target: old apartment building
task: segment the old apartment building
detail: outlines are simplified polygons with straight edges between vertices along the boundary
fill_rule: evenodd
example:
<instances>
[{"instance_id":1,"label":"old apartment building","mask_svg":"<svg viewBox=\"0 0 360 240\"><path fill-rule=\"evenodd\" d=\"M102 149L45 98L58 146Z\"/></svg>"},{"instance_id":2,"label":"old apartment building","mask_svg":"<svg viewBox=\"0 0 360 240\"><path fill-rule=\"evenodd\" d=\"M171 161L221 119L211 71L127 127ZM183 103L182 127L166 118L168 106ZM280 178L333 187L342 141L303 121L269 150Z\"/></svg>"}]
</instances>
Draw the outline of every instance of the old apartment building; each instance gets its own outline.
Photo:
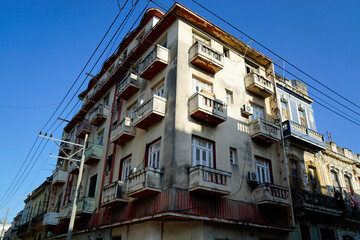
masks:
<instances>
[{"instance_id":1,"label":"old apartment building","mask_svg":"<svg viewBox=\"0 0 360 240\"><path fill-rule=\"evenodd\" d=\"M89 83L87 88L78 96L83 100L81 108L64 129L63 140L82 144L87 133L89 137L85 153L85 165L78 199L73 239L271 239L325 239L329 236L339 236L333 239L356 239L358 226L348 230L348 222L359 224L355 205L359 186L359 155L337 148L334 143L326 144L323 135L317 132L310 98L307 94L306 86L295 80L291 81L275 74L273 63L269 58L180 4L174 4L166 14L154 7L147 10L138 26L122 40L117 52L105 62L102 69ZM65 239L71 214L75 186L79 173L78 162L66 160L67 156L74 154L74 158L81 159L80 149L63 141L56 168L51 182L41 229L36 239ZM348 208L337 211L336 222L328 222L329 206L324 208L322 199L331 199L339 208L342 203ZM31 218L26 211L33 206L27 203L21 218ZM338 187L342 199L336 198L332 186ZM19 227L31 232L30 227L21 222ZM354 195L354 200L344 201L346 188L350 200ZM333 170L339 185L334 185ZM321 218L314 222L313 214ZM27 239L18 234L19 239Z\"/></svg>"}]
</instances>

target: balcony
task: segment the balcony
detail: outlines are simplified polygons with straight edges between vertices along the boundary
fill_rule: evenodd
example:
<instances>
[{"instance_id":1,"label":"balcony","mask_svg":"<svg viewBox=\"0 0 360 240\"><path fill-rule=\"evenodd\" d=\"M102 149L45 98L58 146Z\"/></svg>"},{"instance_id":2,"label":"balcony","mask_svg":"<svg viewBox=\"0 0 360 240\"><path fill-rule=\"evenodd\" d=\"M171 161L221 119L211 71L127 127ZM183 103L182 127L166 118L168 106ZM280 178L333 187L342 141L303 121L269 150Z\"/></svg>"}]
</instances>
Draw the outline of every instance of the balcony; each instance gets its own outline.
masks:
<instances>
[{"instance_id":1,"label":"balcony","mask_svg":"<svg viewBox=\"0 0 360 240\"><path fill-rule=\"evenodd\" d=\"M91 214L94 212L95 208L95 199L91 197L82 197L77 201L77 205L76 214L84 215L87 214Z\"/></svg>"},{"instance_id":2,"label":"balcony","mask_svg":"<svg viewBox=\"0 0 360 240\"><path fill-rule=\"evenodd\" d=\"M190 62L195 65L208 71L214 74L221 70L224 67L223 60L224 57L222 53L216 51L209 46L205 44L200 42L195 42L191 47L189 51L190 58Z\"/></svg>"},{"instance_id":3,"label":"balcony","mask_svg":"<svg viewBox=\"0 0 360 240\"><path fill-rule=\"evenodd\" d=\"M159 45L156 45L155 47L145 58L139 65L139 69L140 77L141 77L147 80L151 80L154 76L167 66L168 62L169 53L169 50Z\"/></svg>"},{"instance_id":4,"label":"balcony","mask_svg":"<svg viewBox=\"0 0 360 240\"><path fill-rule=\"evenodd\" d=\"M323 135L307 128L307 127L301 125L292 121L287 121L283 122L283 134L285 138L290 138L293 142L298 143L298 145L302 147L302 146L312 150L314 151L318 151L326 149L326 145L325 140Z\"/></svg>"},{"instance_id":5,"label":"balcony","mask_svg":"<svg viewBox=\"0 0 360 240\"><path fill-rule=\"evenodd\" d=\"M136 131L134 127L133 126L132 121L131 119L126 117L122 121L112 128L111 135L111 142L120 145L122 145L128 141L135 137Z\"/></svg>"},{"instance_id":6,"label":"balcony","mask_svg":"<svg viewBox=\"0 0 360 240\"><path fill-rule=\"evenodd\" d=\"M194 93L189 99L189 112L190 116L211 124L217 125L223 122L227 119L227 109L225 104L211 96L201 92Z\"/></svg>"},{"instance_id":7,"label":"balcony","mask_svg":"<svg viewBox=\"0 0 360 240\"><path fill-rule=\"evenodd\" d=\"M102 205L105 206L112 206L121 205L128 202L128 201L124 199L126 190L126 183L125 183L121 181L116 181L111 184L104 187L102 197Z\"/></svg>"},{"instance_id":8,"label":"balcony","mask_svg":"<svg viewBox=\"0 0 360 240\"><path fill-rule=\"evenodd\" d=\"M222 196L230 194L231 190L231 173L224 171L203 166L196 166L189 169L189 191L194 192L209 194L209 195Z\"/></svg>"},{"instance_id":9,"label":"balcony","mask_svg":"<svg viewBox=\"0 0 360 240\"><path fill-rule=\"evenodd\" d=\"M263 183L263 184L258 185L256 189L252 192L252 197L255 203L259 205L271 205L290 206L289 188L272 184L267 183Z\"/></svg>"},{"instance_id":10,"label":"balcony","mask_svg":"<svg viewBox=\"0 0 360 240\"><path fill-rule=\"evenodd\" d=\"M131 73L125 77L122 81L118 83L117 90L117 96L122 99L127 100L133 95L140 89L139 83L136 75L132 73Z\"/></svg>"},{"instance_id":11,"label":"balcony","mask_svg":"<svg viewBox=\"0 0 360 240\"><path fill-rule=\"evenodd\" d=\"M84 120L78 125L76 135L79 138L84 138L85 134L90 134L92 130L92 124L91 126L87 120Z\"/></svg>"},{"instance_id":12,"label":"balcony","mask_svg":"<svg viewBox=\"0 0 360 240\"><path fill-rule=\"evenodd\" d=\"M109 114L109 110L108 106L106 106L102 104L99 104L90 112L89 117L89 122L90 124L95 126L99 126L105 121Z\"/></svg>"},{"instance_id":13,"label":"balcony","mask_svg":"<svg viewBox=\"0 0 360 240\"><path fill-rule=\"evenodd\" d=\"M100 161L101 158L103 153L103 146L98 145L94 144L89 144L85 151L85 159L84 164L91 165L93 165Z\"/></svg>"},{"instance_id":14,"label":"balcony","mask_svg":"<svg viewBox=\"0 0 360 240\"><path fill-rule=\"evenodd\" d=\"M59 212L58 219L66 219L71 217L72 207L72 203L68 203L67 205L61 207Z\"/></svg>"},{"instance_id":15,"label":"balcony","mask_svg":"<svg viewBox=\"0 0 360 240\"><path fill-rule=\"evenodd\" d=\"M325 214L330 215L340 216L342 214L343 204L341 200L337 200L333 197L327 196L320 193L307 191L301 189L292 190L293 201L294 203L294 208L297 210L312 212L316 214L321 213Z\"/></svg>"},{"instance_id":16,"label":"balcony","mask_svg":"<svg viewBox=\"0 0 360 240\"><path fill-rule=\"evenodd\" d=\"M137 108L135 109L134 114L134 126L141 129L145 130L159 121L165 117L166 99L162 97L156 96L158 95L153 95L150 99L146 101Z\"/></svg>"},{"instance_id":17,"label":"balcony","mask_svg":"<svg viewBox=\"0 0 360 240\"><path fill-rule=\"evenodd\" d=\"M77 175L79 174L79 170L80 162L75 160L73 161L77 161L75 163L71 161L69 161L68 170L69 174Z\"/></svg>"},{"instance_id":18,"label":"balcony","mask_svg":"<svg viewBox=\"0 0 360 240\"><path fill-rule=\"evenodd\" d=\"M128 197L139 198L154 194L160 192L161 192L161 180L162 172L160 169L156 169L149 167L147 167L147 168L139 170L129 175L126 182L127 183L126 190L126 194Z\"/></svg>"},{"instance_id":19,"label":"balcony","mask_svg":"<svg viewBox=\"0 0 360 240\"><path fill-rule=\"evenodd\" d=\"M49 212L44 215L43 224L44 226L53 225L57 225L59 216L59 213L55 212Z\"/></svg>"},{"instance_id":20,"label":"balcony","mask_svg":"<svg viewBox=\"0 0 360 240\"><path fill-rule=\"evenodd\" d=\"M250 122L249 127L249 133L251 138L256 141L260 142L269 143L271 144L277 142L281 140L281 132L280 127L276 125L259 118Z\"/></svg>"},{"instance_id":21,"label":"balcony","mask_svg":"<svg viewBox=\"0 0 360 240\"><path fill-rule=\"evenodd\" d=\"M71 147L69 143L66 143L71 140L68 138L62 140L64 141L68 141L66 142L62 142L60 143L60 147L65 153L69 153L71 151ZM60 151L61 153L61 150Z\"/></svg>"},{"instance_id":22,"label":"balcony","mask_svg":"<svg viewBox=\"0 0 360 240\"><path fill-rule=\"evenodd\" d=\"M273 83L259 74L254 72L251 72L245 76L245 86L247 90L251 92L264 98L266 98L274 94L274 87Z\"/></svg>"},{"instance_id":23,"label":"balcony","mask_svg":"<svg viewBox=\"0 0 360 240\"><path fill-rule=\"evenodd\" d=\"M58 171L54 173L52 183L53 186L59 186L63 185L67 181L67 177L68 173L64 171L58 170Z\"/></svg>"}]
</instances>

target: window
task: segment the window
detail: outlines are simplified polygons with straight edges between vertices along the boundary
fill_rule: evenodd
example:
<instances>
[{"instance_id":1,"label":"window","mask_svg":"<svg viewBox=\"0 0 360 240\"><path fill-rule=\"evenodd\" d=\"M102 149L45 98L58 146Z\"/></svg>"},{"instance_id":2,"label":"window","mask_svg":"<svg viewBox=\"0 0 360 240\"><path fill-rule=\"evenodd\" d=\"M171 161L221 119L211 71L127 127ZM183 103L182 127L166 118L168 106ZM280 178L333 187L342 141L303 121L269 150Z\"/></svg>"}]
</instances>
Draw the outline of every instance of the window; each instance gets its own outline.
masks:
<instances>
[{"instance_id":1,"label":"window","mask_svg":"<svg viewBox=\"0 0 360 240\"><path fill-rule=\"evenodd\" d=\"M193 92L200 92L201 90L205 90L210 93L212 93L212 84L204 82L199 79L195 77L193 77Z\"/></svg>"},{"instance_id":2,"label":"window","mask_svg":"<svg viewBox=\"0 0 360 240\"><path fill-rule=\"evenodd\" d=\"M164 82L162 81L161 83L156 86L153 90L153 94L161 97L165 97Z\"/></svg>"},{"instance_id":3,"label":"window","mask_svg":"<svg viewBox=\"0 0 360 240\"><path fill-rule=\"evenodd\" d=\"M193 43L200 42L205 44L209 46L210 46L210 39L207 37L199 33L197 33L193 32Z\"/></svg>"},{"instance_id":4,"label":"window","mask_svg":"<svg viewBox=\"0 0 360 240\"><path fill-rule=\"evenodd\" d=\"M160 146L161 140L160 140L156 142L151 144L148 149L148 166L154 168L159 168L160 166Z\"/></svg>"},{"instance_id":5,"label":"window","mask_svg":"<svg viewBox=\"0 0 360 240\"><path fill-rule=\"evenodd\" d=\"M319 185L318 181L317 172L315 167L309 167L309 174L308 172L309 180L310 190L313 192L319 192Z\"/></svg>"},{"instance_id":6,"label":"window","mask_svg":"<svg viewBox=\"0 0 360 240\"><path fill-rule=\"evenodd\" d=\"M245 60L246 74L248 74L254 72L259 73L259 66L258 66L250 61L246 59Z\"/></svg>"},{"instance_id":7,"label":"window","mask_svg":"<svg viewBox=\"0 0 360 240\"><path fill-rule=\"evenodd\" d=\"M124 182L125 182L127 177L129 176L131 168L131 157L129 157L127 158L122 161L121 172L121 176L120 180Z\"/></svg>"},{"instance_id":8,"label":"window","mask_svg":"<svg viewBox=\"0 0 360 240\"><path fill-rule=\"evenodd\" d=\"M138 106L135 101L134 103L130 105L127 109L126 116L127 117L131 119L135 118L134 117L134 112L136 108Z\"/></svg>"},{"instance_id":9,"label":"window","mask_svg":"<svg viewBox=\"0 0 360 240\"><path fill-rule=\"evenodd\" d=\"M223 53L225 57L229 58L230 56L230 52L228 48L224 47L223 48Z\"/></svg>"},{"instance_id":10,"label":"window","mask_svg":"<svg viewBox=\"0 0 360 240\"><path fill-rule=\"evenodd\" d=\"M331 240L335 240L336 239L335 236L334 231L330 229L320 228L320 231L321 239Z\"/></svg>"},{"instance_id":11,"label":"window","mask_svg":"<svg viewBox=\"0 0 360 240\"><path fill-rule=\"evenodd\" d=\"M228 90L226 90L226 102L230 104L231 103L233 103L233 95L232 91Z\"/></svg>"},{"instance_id":12,"label":"window","mask_svg":"<svg viewBox=\"0 0 360 240\"><path fill-rule=\"evenodd\" d=\"M112 154L108 156L106 164L106 175L111 171L112 167L112 159L113 155Z\"/></svg>"},{"instance_id":13,"label":"window","mask_svg":"<svg viewBox=\"0 0 360 240\"><path fill-rule=\"evenodd\" d=\"M141 31L136 38L136 39L139 43L141 40L142 39L143 39L145 33L145 29Z\"/></svg>"},{"instance_id":14,"label":"window","mask_svg":"<svg viewBox=\"0 0 360 240\"><path fill-rule=\"evenodd\" d=\"M91 177L90 178L90 182L88 192L88 197L90 197L94 198L95 196L96 188L97 178L97 174L96 174Z\"/></svg>"},{"instance_id":15,"label":"window","mask_svg":"<svg viewBox=\"0 0 360 240\"><path fill-rule=\"evenodd\" d=\"M304 126L307 127L306 117L305 110L306 109L299 108L299 123Z\"/></svg>"},{"instance_id":16,"label":"window","mask_svg":"<svg viewBox=\"0 0 360 240\"><path fill-rule=\"evenodd\" d=\"M282 98L281 103L281 112L283 121L289 120L288 113L288 105L285 99L283 100Z\"/></svg>"},{"instance_id":17,"label":"window","mask_svg":"<svg viewBox=\"0 0 360 240\"><path fill-rule=\"evenodd\" d=\"M337 173L334 171L330 171L331 182L334 189L332 190L336 191L334 190L341 192L340 190L340 186L338 180Z\"/></svg>"},{"instance_id":18,"label":"window","mask_svg":"<svg viewBox=\"0 0 360 240\"><path fill-rule=\"evenodd\" d=\"M251 116L251 120L252 120L259 119L257 118L263 119L263 107L261 107L257 105L251 104L251 105L253 108L253 114Z\"/></svg>"},{"instance_id":19,"label":"window","mask_svg":"<svg viewBox=\"0 0 360 240\"><path fill-rule=\"evenodd\" d=\"M230 147L229 151L230 155L230 163L232 164L236 164L236 149L231 147Z\"/></svg>"},{"instance_id":20,"label":"window","mask_svg":"<svg viewBox=\"0 0 360 240\"><path fill-rule=\"evenodd\" d=\"M193 137L192 140L192 164L193 166L200 165L209 167L213 168L213 163L214 155L213 151L214 145L212 142L197 137Z\"/></svg>"},{"instance_id":21,"label":"window","mask_svg":"<svg viewBox=\"0 0 360 240\"><path fill-rule=\"evenodd\" d=\"M344 177L346 189L347 192L351 194L353 193L351 183L351 176L345 175Z\"/></svg>"},{"instance_id":22,"label":"window","mask_svg":"<svg viewBox=\"0 0 360 240\"><path fill-rule=\"evenodd\" d=\"M103 102L107 107L109 104L109 98L110 98L109 94L105 96L103 100Z\"/></svg>"},{"instance_id":23,"label":"window","mask_svg":"<svg viewBox=\"0 0 360 240\"><path fill-rule=\"evenodd\" d=\"M104 129L101 130L101 131L97 133L96 140L95 144L96 143L98 145L103 146L104 133Z\"/></svg>"},{"instance_id":24,"label":"window","mask_svg":"<svg viewBox=\"0 0 360 240\"><path fill-rule=\"evenodd\" d=\"M255 161L256 167L256 171L258 175L259 180L259 184L264 183L271 183L270 172L270 166L269 161L256 158Z\"/></svg>"},{"instance_id":25,"label":"window","mask_svg":"<svg viewBox=\"0 0 360 240\"><path fill-rule=\"evenodd\" d=\"M300 224L301 238L303 240L311 240L310 230L308 225L306 225Z\"/></svg>"},{"instance_id":26,"label":"window","mask_svg":"<svg viewBox=\"0 0 360 240\"><path fill-rule=\"evenodd\" d=\"M158 44L166 48L167 46L167 35L164 36L159 40L157 44Z\"/></svg>"}]
</instances>

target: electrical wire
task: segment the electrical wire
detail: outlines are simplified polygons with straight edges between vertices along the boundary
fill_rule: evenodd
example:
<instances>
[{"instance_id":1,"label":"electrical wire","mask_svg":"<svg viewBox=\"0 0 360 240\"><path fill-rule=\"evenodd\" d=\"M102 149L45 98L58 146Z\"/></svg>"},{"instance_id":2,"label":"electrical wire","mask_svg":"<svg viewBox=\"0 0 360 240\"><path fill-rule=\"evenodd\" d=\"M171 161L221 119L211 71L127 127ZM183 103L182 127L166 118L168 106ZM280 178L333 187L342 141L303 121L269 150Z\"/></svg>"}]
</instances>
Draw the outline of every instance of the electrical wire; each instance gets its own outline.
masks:
<instances>
[{"instance_id":1,"label":"electrical wire","mask_svg":"<svg viewBox=\"0 0 360 240\"><path fill-rule=\"evenodd\" d=\"M90 62L93 57L104 40L107 35L119 16L120 16L121 10L116 16L109 27L99 43L89 59L81 71L78 76L69 89L53 113L47 121L43 127L41 131L43 131L47 125L51 120L60 107L67 97L85 69ZM11 188L22 170L29 156L33 150L39 138L39 136L37 136L27 156L23 162L20 168L15 177L6 191L6 192L2 197L0 201L1 202L2 202L4 198ZM37 149L38 149L41 144L42 143L40 143ZM125 6L128 1L123 5ZM27 166L30 164L31 160L30 161ZM25 170L22 175L23 175L26 170ZM19 182L19 178L18 181L16 182Z\"/></svg>"},{"instance_id":2,"label":"electrical wire","mask_svg":"<svg viewBox=\"0 0 360 240\"><path fill-rule=\"evenodd\" d=\"M319 81L299 68L276 53L267 47L236 27L232 24L215 13L196 1L197 0L191 0L199 6L207 11L239 32L271 53L285 62L300 72L308 77L313 80L320 85L333 93L339 97L355 106L360 109L360 106L328 87L324 84ZM172 0L175 2L177 1Z\"/></svg>"}]
</instances>

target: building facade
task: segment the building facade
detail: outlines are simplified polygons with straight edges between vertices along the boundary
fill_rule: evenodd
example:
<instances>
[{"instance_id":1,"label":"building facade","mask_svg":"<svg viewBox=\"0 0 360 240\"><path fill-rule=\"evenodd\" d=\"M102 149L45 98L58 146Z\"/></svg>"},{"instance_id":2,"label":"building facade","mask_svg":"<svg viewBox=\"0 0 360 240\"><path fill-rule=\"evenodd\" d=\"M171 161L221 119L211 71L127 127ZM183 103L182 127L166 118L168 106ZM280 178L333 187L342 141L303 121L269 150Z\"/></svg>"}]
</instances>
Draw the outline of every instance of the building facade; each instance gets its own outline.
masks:
<instances>
[{"instance_id":1,"label":"building facade","mask_svg":"<svg viewBox=\"0 0 360 240\"><path fill-rule=\"evenodd\" d=\"M102 69L89 83L87 88L79 96L83 101L81 108L64 129L63 138L56 169L52 179L47 211L43 218L41 238L64 239L67 233L77 179L79 175L78 164L82 153L80 148L66 142L83 144L86 133L89 137L85 153L85 165L79 193L73 239L289 239L304 236L302 229L305 222L298 213L296 190L320 192L321 183L315 186L309 175L309 163L326 162L326 146L323 135L317 133L311 102L304 85L297 81L290 81L275 74L272 60L200 16L179 4L174 4L166 14L154 7L147 10L138 26L123 39L116 53L105 62ZM31 203L26 202L24 217L31 209ZM351 186L358 187L354 173Z\"/></svg>"}]
</instances>

